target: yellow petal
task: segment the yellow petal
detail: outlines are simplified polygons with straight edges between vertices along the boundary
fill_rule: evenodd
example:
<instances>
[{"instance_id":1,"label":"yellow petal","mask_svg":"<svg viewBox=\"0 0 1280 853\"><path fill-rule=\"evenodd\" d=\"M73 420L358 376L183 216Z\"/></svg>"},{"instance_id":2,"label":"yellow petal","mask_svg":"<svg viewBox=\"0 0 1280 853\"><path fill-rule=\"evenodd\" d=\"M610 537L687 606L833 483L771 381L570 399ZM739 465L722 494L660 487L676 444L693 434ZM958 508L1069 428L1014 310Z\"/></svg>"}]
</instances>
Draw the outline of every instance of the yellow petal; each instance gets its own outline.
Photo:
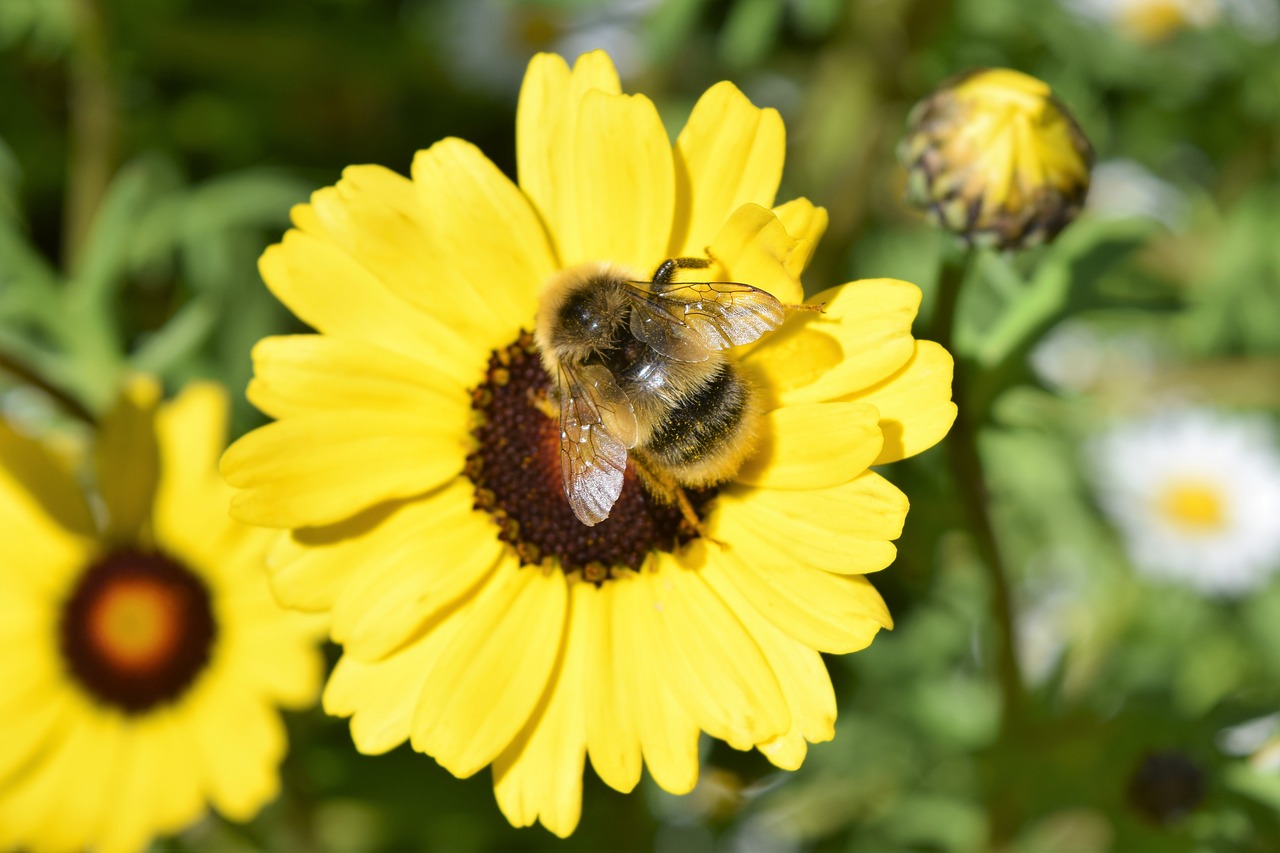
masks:
<instances>
[{"instance_id":1,"label":"yellow petal","mask_svg":"<svg viewBox=\"0 0 1280 853\"><path fill-rule=\"evenodd\" d=\"M755 517L771 516L797 522L808 522L839 535L891 540L900 536L909 505L906 494L875 472L868 471L847 482L829 488L808 490L736 489L729 490L733 498L748 506Z\"/></svg>"},{"instance_id":2,"label":"yellow petal","mask_svg":"<svg viewBox=\"0 0 1280 853\"><path fill-rule=\"evenodd\" d=\"M760 751L778 766L792 770L799 768L807 750L805 742L821 742L834 738L834 725L836 717L836 698L826 667L819 653L810 647L786 635L766 619L730 584L721 584L715 589L746 627L764 654L777 677L789 708L792 723L789 731L759 745Z\"/></svg>"},{"instance_id":3,"label":"yellow petal","mask_svg":"<svg viewBox=\"0 0 1280 853\"><path fill-rule=\"evenodd\" d=\"M846 653L866 648L880 628L893 625L882 599L865 577L858 575L836 575L789 561L763 563L747 551L731 547L722 551L718 560L709 561L703 571L709 584L718 589L731 582L761 614L786 634L817 650L832 653Z\"/></svg>"},{"instance_id":4,"label":"yellow petal","mask_svg":"<svg viewBox=\"0 0 1280 853\"><path fill-rule=\"evenodd\" d=\"M421 688L423 674L431 665L434 655L440 651L436 644L424 640L411 644L394 654L373 663L361 661L345 653L335 667L323 694L324 711L332 716L351 717L351 734L357 749L364 754L378 755L389 751L408 739Z\"/></svg>"},{"instance_id":5,"label":"yellow petal","mask_svg":"<svg viewBox=\"0 0 1280 853\"><path fill-rule=\"evenodd\" d=\"M205 811L206 805L199 772L191 760L192 741L191 730L188 726L189 714L171 707L157 710L130 726L133 742L127 749L139 779L138 795L147 803L137 807L151 813L157 831L162 834L173 833L191 823Z\"/></svg>"},{"instance_id":6,"label":"yellow petal","mask_svg":"<svg viewBox=\"0 0 1280 853\"><path fill-rule=\"evenodd\" d=\"M331 624L332 639L345 645L347 655L373 661L393 651L436 617L479 586L507 551L507 546L497 538L497 529L488 513L472 509L474 490L470 483L460 478L425 500L409 503L378 530L376 551L368 554L334 606Z\"/></svg>"},{"instance_id":7,"label":"yellow petal","mask_svg":"<svg viewBox=\"0 0 1280 853\"><path fill-rule=\"evenodd\" d=\"M743 751L789 730L790 716L776 678L758 646L723 600L706 585L699 572L684 568L673 558L660 554L655 572L645 574L642 585L651 597L649 610L658 643L664 646L671 669L668 682L701 729ZM684 557L696 565L703 556L693 553Z\"/></svg>"},{"instance_id":8,"label":"yellow petal","mask_svg":"<svg viewBox=\"0 0 1280 853\"><path fill-rule=\"evenodd\" d=\"M561 230L572 201L571 185L574 162L566 153L575 128L583 95L593 89L620 95L621 89L617 74L608 56L601 50L580 55L571 73L566 61L558 55L542 53L534 56L528 67L520 93L516 119L517 135L517 163L520 187L541 217L553 246L559 252Z\"/></svg>"},{"instance_id":9,"label":"yellow petal","mask_svg":"<svg viewBox=\"0 0 1280 853\"><path fill-rule=\"evenodd\" d=\"M68 533L83 536L92 536L96 533L92 515L73 474L40 443L17 433L7 424L0 420L0 513L16 524L19 520L52 530L61 528Z\"/></svg>"},{"instance_id":10,"label":"yellow petal","mask_svg":"<svg viewBox=\"0 0 1280 853\"><path fill-rule=\"evenodd\" d=\"M708 535L742 553L751 554L766 562L797 560L815 568L840 574L858 574L877 571L892 563L897 549L885 537L841 527L841 521L826 522L836 514L833 507L812 518L798 514L802 509L817 504L822 495L832 495L834 503L840 500L845 485L816 491L731 488L722 492L707 522ZM868 472L852 482L856 484L864 477L877 476ZM795 499L795 505L788 505L791 498Z\"/></svg>"},{"instance_id":11,"label":"yellow petal","mask_svg":"<svg viewBox=\"0 0 1280 853\"><path fill-rule=\"evenodd\" d=\"M792 771L798 770L807 754L807 743L804 738L794 731L759 746L759 751L772 763L781 769Z\"/></svg>"},{"instance_id":12,"label":"yellow petal","mask_svg":"<svg viewBox=\"0 0 1280 853\"><path fill-rule=\"evenodd\" d=\"M38 755L51 753L59 739L64 736L76 709L76 703L68 688L59 689L53 679L61 677L61 673L45 665L46 677L35 679L23 678L24 683L18 683L12 667L5 666L2 675L6 688L4 697L0 699L0 729L9 741L4 750L0 750L0 783L7 783L12 773ZM4 842L4 835L0 829L0 850L11 846Z\"/></svg>"},{"instance_id":13,"label":"yellow petal","mask_svg":"<svg viewBox=\"0 0 1280 853\"><path fill-rule=\"evenodd\" d=\"M416 414L431 417L464 431L470 410L468 393L450 377L434 372L420 361L369 343L317 335L295 335L264 338L253 349L255 376L247 390L250 401L269 416L279 419L322 412L365 411L374 419L386 414Z\"/></svg>"},{"instance_id":14,"label":"yellow petal","mask_svg":"<svg viewBox=\"0 0 1280 853\"><path fill-rule=\"evenodd\" d=\"M216 567L223 565L234 546L229 540L243 531L225 514L233 493L218 474L218 461L226 443L229 409L226 391L215 383L199 382L188 385L178 397L160 406L155 417L155 435L160 466L153 514L156 541L161 548L172 554Z\"/></svg>"},{"instance_id":15,"label":"yellow petal","mask_svg":"<svg viewBox=\"0 0 1280 853\"><path fill-rule=\"evenodd\" d=\"M884 445L874 464L883 464L914 455L934 445L946 435L956 417L956 405L950 400L954 360L942 346L930 341L917 341L913 357L897 372L875 386L845 398L873 404L881 414L880 426L884 437Z\"/></svg>"},{"instance_id":16,"label":"yellow petal","mask_svg":"<svg viewBox=\"0 0 1280 853\"><path fill-rule=\"evenodd\" d=\"M244 578L253 584L255 604L251 611L238 601L236 609L241 611L235 625L225 625L224 652L231 668L238 674L239 679L279 705L289 708L302 709L314 704L324 677L323 660L314 644L324 635L325 623L316 617L282 610L271 596L262 576L260 562L255 566L256 576Z\"/></svg>"},{"instance_id":17,"label":"yellow petal","mask_svg":"<svg viewBox=\"0 0 1280 853\"><path fill-rule=\"evenodd\" d=\"M286 751L286 738L283 724L277 712L263 701L224 678L208 678L199 691L191 694L188 719L196 738L193 753L187 761L197 761L209 799L222 814L234 821L246 821L278 794L280 784L278 766Z\"/></svg>"},{"instance_id":18,"label":"yellow petal","mask_svg":"<svg viewBox=\"0 0 1280 853\"><path fill-rule=\"evenodd\" d=\"M412 733L414 747L430 755L451 772L463 779L475 773L501 753L524 727L547 688L564 632L567 591L563 572L545 573L536 567L519 568L514 558L498 569L476 599L453 643L445 650L429 674L419 701Z\"/></svg>"},{"instance_id":19,"label":"yellow petal","mask_svg":"<svg viewBox=\"0 0 1280 853\"><path fill-rule=\"evenodd\" d=\"M795 240L770 210L755 204L744 204L734 211L715 234L708 249L710 256L720 263L725 278L754 286L771 294L785 304L797 304L803 300L803 289L799 279L800 270L812 251L812 244Z\"/></svg>"},{"instance_id":20,"label":"yellow petal","mask_svg":"<svg viewBox=\"0 0 1280 853\"><path fill-rule=\"evenodd\" d=\"M310 613L326 612L333 608L342 590L362 571L362 567L381 561L382 537L369 534L394 514L407 506L406 502L388 502L374 507L333 525L302 528L281 533L268 552L266 563L270 576L271 587L276 597L284 606Z\"/></svg>"},{"instance_id":21,"label":"yellow petal","mask_svg":"<svg viewBox=\"0 0 1280 853\"><path fill-rule=\"evenodd\" d=\"M71 718L70 724L51 745L53 749L41 758L25 773L8 782L0 804L0 839L12 834L18 843L15 848L75 850L93 843L113 811L112 793L121 761L125 737L121 718L114 714L82 710Z\"/></svg>"},{"instance_id":22,"label":"yellow petal","mask_svg":"<svg viewBox=\"0 0 1280 853\"><path fill-rule=\"evenodd\" d=\"M502 812L515 827L529 826L537 819L556 836L564 838L571 834L579 822L582 804L582 783L586 746L586 718L588 688L584 680L596 605L592 595L594 586L577 582L571 591L567 633L560 663L548 694L523 731L504 752L495 759L493 767L495 794Z\"/></svg>"},{"instance_id":23,"label":"yellow petal","mask_svg":"<svg viewBox=\"0 0 1280 853\"><path fill-rule=\"evenodd\" d=\"M98 479L98 488L107 509L108 521L106 536L110 542L134 543L139 541L145 526L149 536L152 505L159 469L154 420L162 389L155 378L138 376L130 380L101 424L95 453Z\"/></svg>"},{"instance_id":24,"label":"yellow petal","mask_svg":"<svg viewBox=\"0 0 1280 853\"><path fill-rule=\"evenodd\" d=\"M771 207L781 178L785 149L785 127L776 109L758 109L730 82L721 82L708 89L697 102L675 145L675 166L677 210L668 252L672 257L702 255L730 214L746 203Z\"/></svg>"},{"instance_id":25,"label":"yellow petal","mask_svg":"<svg viewBox=\"0 0 1280 853\"><path fill-rule=\"evenodd\" d=\"M462 328L486 351L512 342L520 329L532 324L538 290L557 268L545 230L528 200L513 183L472 144L448 138L416 156L413 165L414 185L426 217L427 237L418 244L426 264L417 272L423 283L414 288L428 300L434 298L431 282L456 294L465 315ZM422 306L430 311L430 301Z\"/></svg>"},{"instance_id":26,"label":"yellow petal","mask_svg":"<svg viewBox=\"0 0 1280 853\"><path fill-rule=\"evenodd\" d=\"M377 277L330 240L297 230L287 231L282 242L269 247L260 259L259 269L270 290L303 321L324 334L376 344L424 362L431 369L449 377L464 388L475 384L482 375L487 352L459 330L454 322L463 311L452 297L442 293L437 312L426 313L391 291ZM308 207L295 208L295 217L306 221ZM328 188L317 193L321 201L336 189Z\"/></svg>"},{"instance_id":27,"label":"yellow petal","mask_svg":"<svg viewBox=\"0 0 1280 853\"><path fill-rule=\"evenodd\" d=\"M615 663L621 673L618 680L623 702L631 711L639 733L643 757L655 782L663 789L674 794L689 793L697 783L699 729L692 716L677 699L668 681L671 676L667 658L657 637L658 630L653 621L652 596L646 587L649 582L643 573L613 580L612 623Z\"/></svg>"},{"instance_id":28,"label":"yellow petal","mask_svg":"<svg viewBox=\"0 0 1280 853\"><path fill-rule=\"evenodd\" d=\"M625 697L629 693L622 682L633 676L623 670L618 662L612 622L614 583L607 583L598 588L590 584L579 583L574 586L575 606L587 609L588 623L584 628L588 632L585 685L588 695L585 706L587 742L592 765L605 783L624 793L631 791L640 779L642 763L641 748L636 719Z\"/></svg>"},{"instance_id":29,"label":"yellow petal","mask_svg":"<svg viewBox=\"0 0 1280 853\"><path fill-rule=\"evenodd\" d=\"M464 434L454 424L439 422L428 413L383 413L375 418L364 412L343 412L299 417L269 424L241 438L228 449L222 460L222 474L231 485L241 490L231 503L231 515L244 523L275 527L297 527L331 524L380 502L425 493L460 473L465 457Z\"/></svg>"},{"instance_id":30,"label":"yellow petal","mask_svg":"<svg viewBox=\"0 0 1280 853\"><path fill-rule=\"evenodd\" d=\"M736 479L740 483L778 489L817 489L848 482L867 468L880 452L881 444L877 411L868 405L834 402L793 405L778 409L765 416L760 447L739 472Z\"/></svg>"},{"instance_id":31,"label":"yellow petal","mask_svg":"<svg viewBox=\"0 0 1280 853\"><path fill-rule=\"evenodd\" d=\"M488 349L508 341L533 317L535 289L553 270L552 256L543 229L526 198L477 148L458 139L445 139L415 157L412 181L380 166L349 166L336 186L314 194L310 208L299 209L296 219L302 229L335 245L376 278L393 295L430 316L445 317L454 329Z\"/></svg>"},{"instance_id":32,"label":"yellow petal","mask_svg":"<svg viewBox=\"0 0 1280 853\"><path fill-rule=\"evenodd\" d=\"M5 424L0 423L0 528L6 532L8 551L4 583L60 594L73 575L83 568L91 553L97 546L93 540L95 533L90 511L70 472L52 458L40 444L17 434Z\"/></svg>"},{"instance_id":33,"label":"yellow petal","mask_svg":"<svg viewBox=\"0 0 1280 853\"><path fill-rule=\"evenodd\" d=\"M829 220L827 209L813 205L807 198L798 198L773 208L773 212L785 228L788 234L798 242L809 247L810 254L825 234ZM789 264L788 271L799 277L810 255L794 252L791 257L791 264L799 264L794 270Z\"/></svg>"},{"instance_id":34,"label":"yellow petal","mask_svg":"<svg viewBox=\"0 0 1280 853\"><path fill-rule=\"evenodd\" d=\"M563 266L606 259L647 277L665 257L674 209L674 172L670 143L654 105L647 97L616 95L593 89L583 96L575 129L568 137L564 156L571 158L569 198L556 232Z\"/></svg>"},{"instance_id":35,"label":"yellow petal","mask_svg":"<svg viewBox=\"0 0 1280 853\"><path fill-rule=\"evenodd\" d=\"M782 404L831 400L869 388L901 368L915 351L910 329L920 301L920 291L915 285L891 279L862 280L834 288L812 297L808 302L824 304L824 312L796 314L782 327L767 337L745 357L745 363L764 374L765 395Z\"/></svg>"}]
</instances>

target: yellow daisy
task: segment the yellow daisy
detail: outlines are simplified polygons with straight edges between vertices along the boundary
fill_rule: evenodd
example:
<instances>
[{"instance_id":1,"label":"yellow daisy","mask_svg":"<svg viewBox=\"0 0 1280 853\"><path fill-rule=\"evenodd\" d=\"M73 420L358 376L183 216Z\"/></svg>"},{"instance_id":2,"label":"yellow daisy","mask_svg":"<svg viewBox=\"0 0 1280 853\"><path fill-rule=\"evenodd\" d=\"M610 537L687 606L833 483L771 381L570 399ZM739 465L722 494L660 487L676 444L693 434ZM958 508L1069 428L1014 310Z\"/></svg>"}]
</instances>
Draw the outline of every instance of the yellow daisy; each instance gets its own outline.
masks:
<instances>
[{"instance_id":1,"label":"yellow daisy","mask_svg":"<svg viewBox=\"0 0 1280 853\"><path fill-rule=\"evenodd\" d=\"M171 403L160 403L157 383L136 380L103 423L96 450L96 500L87 501L63 463L40 446L0 424L0 637L6 652L0 656L0 726L6 745L0 752L0 849L129 851L141 848L154 836L175 832L201 816L209 803L231 820L248 820L279 791L278 765L287 747L277 705L302 708L315 700L323 672L312 619L280 609L271 596L262 567L268 535L227 518L229 490L217 475L216 462L224 446L228 406L225 391L208 384L194 385Z\"/></svg>"},{"instance_id":2,"label":"yellow daisy","mask_svg":"<svg viewBox=\"0 0 1280 853\"><path fill-rule=\"evenodd\" d=\"M689 255L713 261L705 278L750 283L791 304L803 299L799 275L826 223L826 213L803 198L773 207L784 156L784 129L776 111L756 109L731 83L717 84L700 99L673 148L651 100L623 94L607 55L583 55L572 69L557 55L537 55L525 76L517 117L518 187L467 142L448 138L416 156L410 180L376 166L354 167L292 212L296 228L263 255L260 268L271 291L320 334L270 338L258 344L249 398L277 421L240 439L223 458L223 472L238 491L231 511L244 522L289 529L269 558L274 590L288 606L331 614L331 635L345 650L324 695L327 712L350 716L355 745L364 753L384 753L406 740L461 778L492 765L497 802L510 821L568 835L579 822L584 760L618 791L633 789L645 764L661 788L682 794L697 782L700 730L742 749L757 747L779 767L796 768L810 743L832 738L836 703L820 653L862 649L891 618L865 574L889 565L907 508L907 498L868 467L917 453L939 441L953 420L950 355L909 332L921 294L915 286L894 280L859 281L818 295L826 313L800 312L754 346L730 351L756 386L763 430L759 446L729 483L694 495L700 527L683 524L680 511L652 499L631 472L608 520L589 528L575 519L562 488L557 424L544 405L553 388L530 337L542 287L562 270L606 262L646 280L665 259Z\"/></svg>"}]
</instances>

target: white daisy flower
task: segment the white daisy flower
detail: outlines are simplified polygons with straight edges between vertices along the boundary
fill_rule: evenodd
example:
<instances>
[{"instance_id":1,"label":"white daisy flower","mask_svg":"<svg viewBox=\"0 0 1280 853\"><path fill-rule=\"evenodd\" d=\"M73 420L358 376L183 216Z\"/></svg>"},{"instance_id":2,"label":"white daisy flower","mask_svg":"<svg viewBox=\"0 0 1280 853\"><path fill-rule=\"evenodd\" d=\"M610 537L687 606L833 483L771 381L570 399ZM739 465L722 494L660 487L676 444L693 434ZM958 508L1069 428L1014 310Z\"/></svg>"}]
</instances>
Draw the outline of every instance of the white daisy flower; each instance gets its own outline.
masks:
<instances>
[{"instance_id":1,"label":"white daisy flower","mask_svg":"<svg viewBox=\"0 0 1280 853\"><path fill-rule=\"evenodd\" d=\"M1150 43L1164 41L1180 31L1206 28L1217 21L1221 13L1221 0L1063 0L1065 5L1083 18L1114 27L1125 37L1135 42Z\"/></svg>"},{"instance_id":2,"label":"white daisy flower","mask_svg":"<svg viewBox=\"0 0 1280 853\"><path fill-rule=\"evenodd\" d=\"M1136 161L1129 159L1112 159L1096 164L1093 170L1090 192L1086 202L1086 210L1097 216L1108 218L1144 218L1156 220L1172 230L1179 230L1186 224L1190 214L1190 205L1184 193L1172 184L1162 179Z\"/></svg>"},{"instance_id":3,"label":"white daisy flower","mask_svg":"<svg viewBox=\"0 0 1280 853\"><path fill-rule=\"evenodd\" d=\"M1148 576L1180 583L1211 595L1238 596L1260 587L1280 566L1280 460L1273 423L1259 416L1236 416L1205 410L1188 409L1166 412L1116 428L1088 446L1099 502L1120 531L1134 566Z\"/></svg>"}]
</instances>

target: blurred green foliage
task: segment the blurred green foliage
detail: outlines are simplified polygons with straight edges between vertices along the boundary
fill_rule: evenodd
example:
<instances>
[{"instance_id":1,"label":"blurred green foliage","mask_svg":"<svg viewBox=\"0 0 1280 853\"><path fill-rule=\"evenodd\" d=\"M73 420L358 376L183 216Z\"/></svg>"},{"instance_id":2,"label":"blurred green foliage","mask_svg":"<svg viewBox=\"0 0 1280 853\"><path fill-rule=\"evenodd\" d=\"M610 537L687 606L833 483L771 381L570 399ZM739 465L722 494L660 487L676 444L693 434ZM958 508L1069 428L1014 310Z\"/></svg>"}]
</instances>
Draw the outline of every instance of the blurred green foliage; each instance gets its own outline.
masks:
<instances>
[{"instance_id":1,"label":"blurred green foliage","mask_svg":"<svg viewBox=\"0 0 1280 853\"><path fill-rule=\"evenodd\" d=\"M1011 66L1045 79L1075 112L1104 162L1129 161L1156 183L1112 188L1122 205L1091 210L1055 244L1015 258L986 252L970 262L956 318L954 349L974 410L998 542L1008 567L1025 692L1010 705L993 663L992 589L939 449L887 471L913 499L898 563L877 577L899 626L861 654L830 660L842 711L835 743L815 746L800 772L780 775L758 756L707 743L703 785L685 799L650 787L623 797L588 775L582 826L569 841L505 825L486 777L460 781L405 747L379 759L357 755L342 723L316 711L294 717L283 797L246 828L209 820L162 849L433 850L562 849L975 851L1262 851L1280 848L1280 775L1223 732L1280 711L1280 584L1234 604L1139 580L1093 501L1080 464L1085 440L1111 419L1172 397L1276 413L1280 403L1280 8L1274 0L1221 3L1217 19L1150 42L1066 3L1011 0L527 0L3 0L0 4L0 353L7 415L47 423L66 418L65 406L98 413L125 369L156 371L172 389L197 376L245 387L253 341L296 326L260 284L254 260L287 226L288 208L353 163L376 162L405 172L414 152L449 134L473 140L508 173L514 173L514 107L524 63L535 50L610 49L629 89L653 96L673 133L704 88L725 77L785 116L790 151L782 198L803 195L830 209L831 228L805 279L811 292L859 276L902 276L927 293L917 330L932 335L940 269L956 250L903 207L894 150L909 106L941 80L970 66ZM1135 807L1130 783L1146 756L1172 750L1201 771L1206 795L1189 816L1158 823ZM1042 338L1068 327L1087 330L1089 344L1042 370ZM258 417L239 399L235 429L245 431Z\"/></svg>"}]
</instances>

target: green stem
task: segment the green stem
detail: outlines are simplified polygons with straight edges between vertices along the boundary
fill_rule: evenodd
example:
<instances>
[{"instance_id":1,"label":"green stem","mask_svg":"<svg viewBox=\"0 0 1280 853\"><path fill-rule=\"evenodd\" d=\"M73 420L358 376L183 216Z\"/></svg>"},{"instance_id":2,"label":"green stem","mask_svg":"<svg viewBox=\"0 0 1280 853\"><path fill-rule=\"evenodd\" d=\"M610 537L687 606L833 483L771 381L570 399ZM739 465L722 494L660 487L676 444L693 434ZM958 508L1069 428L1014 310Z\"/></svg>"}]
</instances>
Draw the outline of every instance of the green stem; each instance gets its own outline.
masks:
<instances>
[{"instance_id":1,"label":"green stem","mask_svg":"<svg viewBox=\"0 0 1280 853\"><path fill-rule=\"evenodd\" d=\"M75 397L46 380L38 371L0 351L0 370L11 375L24 383L38 388L54 400L68 413L89 424L96 423L93 414Z\"/></svg>"},{"instance_id":2,"label":"green stem","mask_svg":"<svg viewBox=\"0 0 1280 853\"><path fill-rule=\"evenodd\" d=\"M118 125L115 93L108 59L107 42L100 0L80 0L75 4L76 22L75 49L71 63L69 88L70 140L63 242L64 268L74 273L91 229L95 214L110 182L115 160Z\"/></svg>"},{"instance_id":3,"label":"green stem","mask_svg":"<svg viewBox=\"0 0 1280 853\"><path fill-rule=\"evenodd\" d=\"M1010 585L991 518L990 503L979 446L979 435L985 411L971 393L970 365L960 360L954 378L953 395L958 407L957 418L945 442L948 461L964 515L978 555L988 572L995 620L994 659L1002 700L1003 719L1006 729L1017 718L1023 699L1023 683L1016 655L1012 598ZM938 302L932 320L933 334L936 341L951 351L960 288L970 268L974 252L968 249L960 259L950 258L944 262L939 281Z\"/></svg>"}]
</instances>

